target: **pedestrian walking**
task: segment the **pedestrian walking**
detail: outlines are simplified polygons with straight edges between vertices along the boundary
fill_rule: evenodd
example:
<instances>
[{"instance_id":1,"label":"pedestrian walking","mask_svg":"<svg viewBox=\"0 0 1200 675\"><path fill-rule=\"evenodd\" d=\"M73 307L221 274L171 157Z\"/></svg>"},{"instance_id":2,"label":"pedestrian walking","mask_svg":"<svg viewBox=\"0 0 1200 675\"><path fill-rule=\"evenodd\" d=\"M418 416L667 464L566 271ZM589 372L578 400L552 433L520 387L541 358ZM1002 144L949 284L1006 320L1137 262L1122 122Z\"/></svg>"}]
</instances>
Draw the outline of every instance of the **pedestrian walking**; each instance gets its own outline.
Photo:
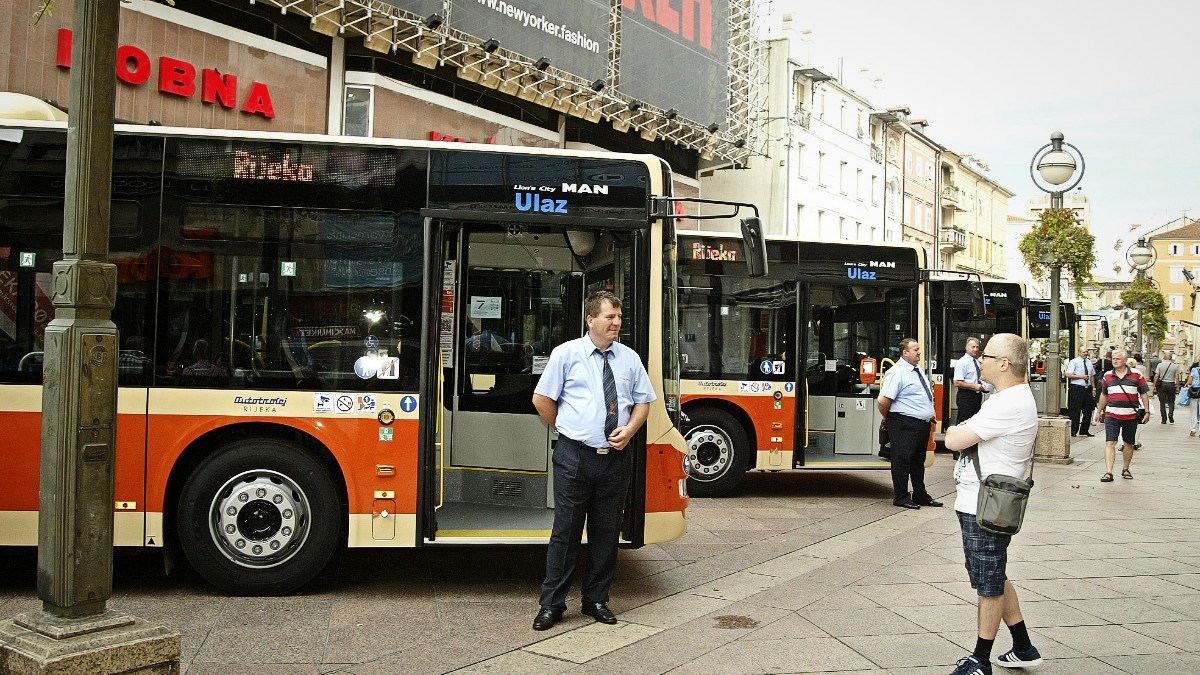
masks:
<instances>
[{"instance_id":1,"label":"pedestrian walking","mask_svg":"<svg viewBox=\"0 0 1200 675\"><path fill-rule=\"evenodd\" d=\"M1200 361L1194 361L1189 368L1189 374L1183 386L1189 397L1189 401L1188 405L1191 412L1191 423L1189 433L1190 436L1196 436L1199 428L1200 430ZM1193 393L1198 395L1193 397Z\"/></svg>"},{"instance_id":2,"label":"pedestrian walking","mask_svg":"<svg viewBox=\"0 0 1200 675\"><path fill-rule=\"evenodd\" d=\"M1137 424L1149 418L1148 399L1149 386L1141 373L1127 366L1125 350L1115 350L1112 355L1114 368L1105 374L1097 406L1096 421L1105 423L1106 445L1106 471L1101 478L1101 482L1112 482L1115 462L1116 444L1119 437L1123 442L1123 468L1121 474L1124 479L1132 479L1130 465L1134 452Z\"/></svg>"},{"instance_id":3,"label":"pedestrian walking","mask_svg":"<svg viewBox=\"0 0 1200 675\"><path fill-rule=\"evenodd\" d=\"M551 354L533 395L533 403L543 421L560 434L553 451L554 520L547 553L545 580L541 586L540 607L532 625L535 630L548 630L560 620L566 608L566 597L578 555L585 523L588 536L588 566L582 585L582 612L601 623L616 624L617 618L607 605L615 568L622 513L634 459L623 450L648 418L649 403L657 399L638 353L616 341L622 324L622 302L613 293L603 291L591 294L585 301L587 334L557 346Z\"/></svg>"},{"instance_id":4,"label":"pedestrian walking","mask_svg":"<svg viewBox=\"0 0 1200 675\"><path fill-rule=\"evenodd\" d=\"M1094 390L1094 367L1088 356L1088 348L1080 347L1078 356L1070 361L1067 366L1066 376L1068 383L1068 406L1071 423L1071 436L1091 437L1095 434L1089 433L1091 416L1095 407Z\"/></svg>"},{"instance_id":5,"label":"pedestrian walking","mask_svg":"<svg viewBox=\"0 0 1200 675\"><path fill-rule=\"evenodd\" d=\"M954 506L962 534L966 567L971 585L978 594L976 645L973 652L961 660L951 675L990 675L992 662L1007 668L1021 668L1041 664L1042 657L1030 639L1015 588L1006 576L1007 553L1011 535L992 534L981 529L976 519L979 483L971 453L977 453L981 473L1026 476L1030 470L1038 425L1037 406L1027 380L1028 352L1025 340L1015 334L1001 333L990 338L982 353L983 379L994 387L994 392L972 418L947 430L945 442L948 448L964 451L954 470L957 493ZM1013 649L993 659L991 654L1002 619L1012 635ZM970 446L977 446L977 450L965 452Z\"/></svg>"},{"instance_id":6,"label":"pedestrian walking","mask_svg":"<svg viewBox=\"0 0 1200 675\"><path fill-rule=\"evenodd\" d=\"M1162 424L1174 423L1174 410L1176 402L1177 384L1180 373L1179 366L1173 360L1173 353L1164 351L1164 356L1154 372L1153 384L1155 393L1159 399L1160 411L1160 420Z\"/></svg>"},{"instance_id":7,"label":"pedestrian walking","mask_svg":"<svg viewBox=\"0 0 1200 675\"><path fill-rule=\"evenodd\" d=\"M932 391L919 367L921 347L914 338L906 338L900 341L901 360L889 370L884 380L877 404L886 424L891 444L891 468L895 505L906 509L918 509L922 506L939 507L944 505L930 496L924 483L925 468L924 463L934 412ZM911 479L911 494L908 488Z\"/></svg>"},{"instance_id":8,"label":"pedestrian walking","mask_svg":"<svg viewBox=\"0 0 1200 675\"><path fill-rule=\"evenodd\" d=\"M1095 375L1095 390L1098 396L1101 389L1104 374L1113 369L1112 356L1113 349L1108 349L1102 359L1096 364Z\"/></svg>"}]
</instances>

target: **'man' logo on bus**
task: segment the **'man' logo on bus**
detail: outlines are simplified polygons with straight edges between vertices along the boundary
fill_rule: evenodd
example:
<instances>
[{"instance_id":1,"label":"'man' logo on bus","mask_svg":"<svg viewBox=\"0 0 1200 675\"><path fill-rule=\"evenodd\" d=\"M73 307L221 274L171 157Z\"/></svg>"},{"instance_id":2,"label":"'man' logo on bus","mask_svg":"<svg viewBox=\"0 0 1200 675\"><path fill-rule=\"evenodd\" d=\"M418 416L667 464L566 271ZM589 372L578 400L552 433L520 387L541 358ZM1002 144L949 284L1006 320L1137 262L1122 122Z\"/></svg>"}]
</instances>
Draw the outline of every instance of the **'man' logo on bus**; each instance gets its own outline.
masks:
<instances>
[{"instance_id":1,"label":"'man' logo on bus","mask_svg":"<svg viewBox=\"0 0 1200 675\"><path fill-rule=\"evenodd\" d=\"M893 269L896 268L896 261L868 261L868 266L876 268L889 268Z\"/></svg>"},{"instance_id":2,"label":"'man' logo on bus","mask_svg":"<svg viewBox=\"0 0 1200 675\"><path fill-rule=\"evenodd\" d=\"M562 183L562 193L593 194L601 194L605 195L609 194L609 186L605 185L573 184L575 183Z\"/></svg>"}]
</instances>

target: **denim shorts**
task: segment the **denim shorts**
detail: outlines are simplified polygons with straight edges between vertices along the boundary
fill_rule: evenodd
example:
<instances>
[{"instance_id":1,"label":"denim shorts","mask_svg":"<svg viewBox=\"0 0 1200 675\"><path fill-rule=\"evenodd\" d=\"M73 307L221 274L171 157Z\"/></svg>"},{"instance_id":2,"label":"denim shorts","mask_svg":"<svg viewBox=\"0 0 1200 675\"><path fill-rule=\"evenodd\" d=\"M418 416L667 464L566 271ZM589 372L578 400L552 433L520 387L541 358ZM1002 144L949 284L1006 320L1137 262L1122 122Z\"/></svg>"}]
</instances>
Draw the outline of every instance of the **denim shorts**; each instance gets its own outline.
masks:
<instances>
[{"instance_id":1,"label":"denim shorts","mask_svg":"<svg viewBox=\"0 0 1200 675\"><path fill-rule=\"evenodd\" d=\"M994 597L1003 595L1006 579L1007 549L1011 539L1011 535L999 535L983 531L979 527L975 515L956 511L962 533L966 567L972 588L976 589L979 596Z\"/></svg>"},{"instance_id":2,"label":"denim shorts","mask_svg":"<svg viewBox=\"0 0 1200 675\"><path fill-rule=\"evenodd\" d=\"M1134 445L1138 423L1138 419L1128 420L1121 420L1106 416L1105 419L1105 430L1106 442L1114 442L1120 437L1126 445Z\"/></svg>"}]
</instances>

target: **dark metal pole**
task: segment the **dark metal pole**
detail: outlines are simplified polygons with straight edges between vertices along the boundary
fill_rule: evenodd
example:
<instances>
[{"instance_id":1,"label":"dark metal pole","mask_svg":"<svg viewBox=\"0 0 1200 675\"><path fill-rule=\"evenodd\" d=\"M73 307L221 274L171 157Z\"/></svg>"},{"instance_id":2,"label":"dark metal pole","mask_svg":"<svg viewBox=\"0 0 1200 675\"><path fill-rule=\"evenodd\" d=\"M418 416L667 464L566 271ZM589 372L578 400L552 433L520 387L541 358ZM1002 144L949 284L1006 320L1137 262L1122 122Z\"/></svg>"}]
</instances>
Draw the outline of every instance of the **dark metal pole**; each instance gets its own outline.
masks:
<instances>
[{"instance_id":1,"label":"dark metal pole","mask_svg":"<svg viewBox=\"0 0 1200 675\"><path fill-rule=\"evenodd\" d=\"M115 304L117 269L108 260L115 95L115 67L119 19L119 0L74 0L74 32L67 147L63 260L53 264L53 297L55 316L46 329L41 454L38 569L37 589L47 620L88 619L105 613L112 586L115 439L118 336L110 315Z\"/></svg>"},{"instance_id":2,"label":"dark metal pole","mask_svg":"<svg viewBox=\"0 0 1200 675\"><path fill-rule=\"evenodd\" d=\"M1061 415L1061 378L1059 350L1061 263L1056 259L1052 263L1050 279L1050 318L1048 351L1046 362L1046 398L1045 415ZM1050 196L1050 209L1063 209L1063 192L1052 192Z\"/></svg>"}]
</instances>

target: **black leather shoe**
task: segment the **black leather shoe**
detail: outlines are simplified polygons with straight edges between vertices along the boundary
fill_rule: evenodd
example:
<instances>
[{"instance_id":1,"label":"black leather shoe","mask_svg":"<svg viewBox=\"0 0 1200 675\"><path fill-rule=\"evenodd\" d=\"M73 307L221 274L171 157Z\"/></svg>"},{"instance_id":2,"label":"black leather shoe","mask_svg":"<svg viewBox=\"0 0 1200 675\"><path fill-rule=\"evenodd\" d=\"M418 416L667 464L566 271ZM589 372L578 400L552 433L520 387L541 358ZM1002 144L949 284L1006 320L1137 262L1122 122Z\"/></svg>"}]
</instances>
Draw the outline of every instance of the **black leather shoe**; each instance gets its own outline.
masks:
<instances>
[{"instance_id":1,"label":"black leather shoe","mask_svg":"<svg viewBox=\"0 0 1200 675\"><path fill-rule=\"evenodd\" d=\"M920 503L919 505L929 507L942 507L945 505L941 502L933 499L928 500Z\"/></svg>"},{"instance_id":2,"label":"black leather shoe","mask_svg":"<svg viewBox=\"0 0 1200 675\"><path fill-rule=\"evenodd\" d=\"M563 612L562 610L547 608L544 607L540 609L533 622L533 629L539 631L547 630L552 627L562 618Z\"/></svg>"},{"instance_id":3,"label":"black leather shoe","mask_svg":"<svg viewBox=\"0 0 1200 675\"><path fill-rule=\"evenodd\" d=\"M909 499L905 499L905 500L894 502L895 506L908 509L920 509L920 506Z\"/></svg>"},{"instance_id":4,"label":"black leather shoe","mask_svg":"<svg viewBox=\"0 0 1200 675\"><path fill-rule=\"evenodd\" d=\"M1094 437L1095 435L1096 434L1088 433L1087 433L1078 434L1081 436L1086 437Z\"/></svg>"},{"instance_id":5,"label":"black leather shoe","mask_svg":"<svg viewBox=\"0 0 1200 675\"><path fill-rule=\"evenodd\" d=\"M607 607L606 603L584 603L581 610L583 614L593 617L598 622L606 624L617 624L617 619L614 613Z\"/></svg>"}]
</instances>

